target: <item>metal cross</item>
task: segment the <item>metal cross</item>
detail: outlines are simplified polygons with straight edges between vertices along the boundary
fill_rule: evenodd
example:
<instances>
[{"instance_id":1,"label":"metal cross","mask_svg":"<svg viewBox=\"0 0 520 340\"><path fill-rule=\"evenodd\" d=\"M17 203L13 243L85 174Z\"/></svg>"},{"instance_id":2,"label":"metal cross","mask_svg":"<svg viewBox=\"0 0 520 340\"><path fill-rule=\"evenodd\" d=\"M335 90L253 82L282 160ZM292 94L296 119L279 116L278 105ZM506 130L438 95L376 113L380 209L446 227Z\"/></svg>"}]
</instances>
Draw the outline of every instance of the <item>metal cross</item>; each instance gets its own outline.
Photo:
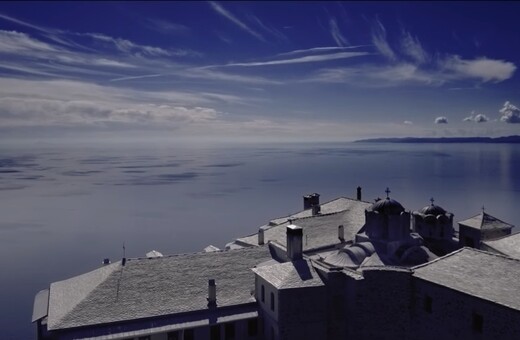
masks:
<instances>
[{"instance_id":1,"label":"metal cross","mask_svg":"<svg viewBox=\"0 0 520 340\"><path fill-rule=\"evenodd\" d=\"M482 212L485 212L485 206L483 205L481 209L482 209Z\"/></svg>"},{"instance_id":2,"label":"metal cross","mask_svg":"<svg viewBox=\"0 0 520 340\"><path fill-rule=\"evenodd\" d=\"M434 206L434 200L433 196L430 200L432 206L433 204Z\"/></svg>"},{"instance_id":3,"label":"metal cross","mask_svg":"<svg viewBox=\"0 0 520 340\"><path fill-rule=\"evenodd\" d=\"M389 194L391 193L390 189L387 187L385 191L387 195L387 198L389 198Z\"/></svg>"}]
</instances>

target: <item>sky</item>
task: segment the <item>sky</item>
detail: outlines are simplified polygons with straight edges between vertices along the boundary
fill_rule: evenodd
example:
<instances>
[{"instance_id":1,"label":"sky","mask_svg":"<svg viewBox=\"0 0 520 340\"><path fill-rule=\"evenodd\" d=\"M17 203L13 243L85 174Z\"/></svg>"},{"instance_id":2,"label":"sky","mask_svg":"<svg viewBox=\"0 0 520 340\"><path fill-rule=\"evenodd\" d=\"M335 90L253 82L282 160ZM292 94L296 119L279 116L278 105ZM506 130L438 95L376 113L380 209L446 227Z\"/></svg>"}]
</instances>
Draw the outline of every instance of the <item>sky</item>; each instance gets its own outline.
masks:
<instances>
[{"instance_id":1,"label":"sky","mask_svg":"<svg viewBox=\"0 0 520 340\"><path fill-rule=\"evenodd\" d=\"M520 126L520 77L517 69L520 64L520 41L517 24L520 2L171 2L61 2L0 2L0 133L3 137L20 139L65 137L74 139L123 138L176 138L180 140L283 141L345 141L363 138L417 136L497 136L517 134Z\"/></svg>"}]
</instances>

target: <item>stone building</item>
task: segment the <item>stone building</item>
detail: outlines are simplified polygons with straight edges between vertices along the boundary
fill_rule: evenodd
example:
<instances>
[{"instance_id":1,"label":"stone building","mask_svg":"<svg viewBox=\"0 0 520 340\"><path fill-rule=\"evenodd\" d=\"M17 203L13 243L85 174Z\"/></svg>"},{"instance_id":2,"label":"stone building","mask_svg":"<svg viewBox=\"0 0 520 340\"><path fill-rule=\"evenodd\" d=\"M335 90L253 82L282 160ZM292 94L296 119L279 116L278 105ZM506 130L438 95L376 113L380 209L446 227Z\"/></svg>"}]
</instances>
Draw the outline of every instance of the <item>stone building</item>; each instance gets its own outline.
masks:
<instances>
[{"instance_id":1,"label":"stone building","mask_svg":"<svg viewBox=\"0 0 520 340\"><path fill-rule=\"evenodd\" d=\"M222 251L210 246L200 253L125 259L63 281L55 282L36 295L33 313L39 339L219 340L244 339L440 339L517 339L520 333L520 267L519 238L511 233L512 226L484 213L460 223L460 237L473 237L473 243L459 240L453 226L453 215L433 203L416 211L409 211L389 196L374 203L363 202L358 188L357 199L341 198L320 204L318 194L304 196L304 211L270 221L254 234L236 239Z\"/></svg>"}]
</instances>

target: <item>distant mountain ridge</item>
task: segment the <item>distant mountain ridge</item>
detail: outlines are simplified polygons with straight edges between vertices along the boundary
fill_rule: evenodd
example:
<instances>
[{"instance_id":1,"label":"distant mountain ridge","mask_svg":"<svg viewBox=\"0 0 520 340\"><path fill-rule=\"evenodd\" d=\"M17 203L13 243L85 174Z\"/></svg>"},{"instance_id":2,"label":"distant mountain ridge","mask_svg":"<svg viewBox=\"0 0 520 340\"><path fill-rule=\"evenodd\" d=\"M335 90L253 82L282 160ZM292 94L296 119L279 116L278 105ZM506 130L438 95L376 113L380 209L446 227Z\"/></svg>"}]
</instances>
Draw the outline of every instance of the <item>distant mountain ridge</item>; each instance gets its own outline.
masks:
<instances>
[{"instance_id":1,"label":"distant mountain ridge","mask_svg":"<svg viewBox=\"0 0 520 340\"><path fill-rule=\"evenodd\" d=\"M513 136L495 137L496 138L488 137L447 137L429 138L415 137L393 138L384 138L366 139L354 141L354 143L506 143L513 144L520 143L520 135L511 135Z\"/></svg>"}]
</instances>

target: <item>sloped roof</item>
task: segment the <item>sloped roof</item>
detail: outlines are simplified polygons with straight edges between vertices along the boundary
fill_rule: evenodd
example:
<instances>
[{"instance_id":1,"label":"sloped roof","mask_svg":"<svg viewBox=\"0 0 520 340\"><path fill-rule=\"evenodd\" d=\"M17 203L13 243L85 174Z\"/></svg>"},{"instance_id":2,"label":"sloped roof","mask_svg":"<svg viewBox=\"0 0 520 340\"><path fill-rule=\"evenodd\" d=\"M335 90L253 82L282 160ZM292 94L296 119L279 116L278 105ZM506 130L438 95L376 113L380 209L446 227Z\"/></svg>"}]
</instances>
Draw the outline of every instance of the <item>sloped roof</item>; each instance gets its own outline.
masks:
<instances>
[{"instance_id":1,"label":"sloped roof","mask_svg":"<svg viewBox=\"0 0 520 340\"><path fill-rule=\"evenodd\" d=\"M520 233L516 233L518 234L508 235L508 236L493 240L483 241L485 245L505 255L518 259L520 259Z\"/></svg>"},{"instance_id":2,"label":"sloped roof","mask_svg":"<svg viewBox=\"0 0 520 340\"><path fill-rule=\"evenodd\" d=\"M303 228L303 250L305 251L329 245L336 244L339 242L338 235L338 225L344 225L344 234L345 240L349 240L353 239L356 233L361 229L365 222L365 208L369 207L370 203L352 200L349 200L349 205L343 211L331 214L324 214L295 219L291 222ZM286 246L286 227L290 223L286 222L279 225L264 230L264 241L275 241ZM257 233L249 236L237 239L238 242L254 245L258 245L258 238Z\"/></svg>"},{"instance_id":3,"label":"sloped roof","mask_svg":"<svg viewBox=\"0 0 520 340\"><path fill-rule=\"evenodd\" d=\"M217 288L217 306L227 306L255 302L250 290L254 289L254 274L249 270L258 263L271 259L269 247L264 246L236 250L201 253L186 254L153 258L127 259L125 267L119 262L99 268L91 272L51 284L50 291L48 322L49 330L108 323L207 309L208 279L215 279Z\"/></svg>"},{"instance_id":4,"label":"sloped roof","mask_svg":"<svg viewBox=\"0 0 520 340\"><path fill-rule=\"evenodd\" d=\"M325 286L324 284L309 260L300 259L296 261L277 264L269 266L263 266L253 269L254 272L278 289L284 289Z\"/></svg>"},{"instance_id":5,"label":"sloped roof","mask_svg":"<svg viewBox=\"0 0 520 340\"><path fill-rule=\"evenodd\" d=\"M47 316L48 308L49 293L49 289L45 289L38 292L35 297L33 308L33 312L31 322L37 321L38 320L46 316Z\"/></svg>"},{"instance_id":6,"label":"sloped roof","mask_svg":"<svg viewBox=\"0 0 520 340\"><path fill-rule=\"evenodd\" d=\"M372 205L370 203L356 200L344 197L341 197L325 203L320 205L320 214L330 214L352 209L355 206L363 205L363 209L367 208ZM271 220L269 225L277 225L282 224L288 221L288 219L296 219L301 218L308 217L312 216L312 209L307 209L291 215Z\"/></svg>"},{"instance_id":7,"label":"sloped roof","mask_svg":"<svg viewBox=\"0 0 520 340\"><path fill-rule=\"evenodd\" d=\"M471 248L463 248L445 256L428 263L413 268L414 270L413 276L479 298L491 301L520 311L520 281L517 276L520 271L520 261L515 259Z\"/></svg>"},{"instance_id":8,"label":"sloped roof","mask_svg":"<svg viewBox=\"0 0 520 340\"><path fill-rule=\"evenodd\" d=\"M494 217L484 212L463 221L457 222L461 225L467 226L476 229L483 230L505 229L509 229L513 227L513 226Z\"/></svg>"}]
</instances>

